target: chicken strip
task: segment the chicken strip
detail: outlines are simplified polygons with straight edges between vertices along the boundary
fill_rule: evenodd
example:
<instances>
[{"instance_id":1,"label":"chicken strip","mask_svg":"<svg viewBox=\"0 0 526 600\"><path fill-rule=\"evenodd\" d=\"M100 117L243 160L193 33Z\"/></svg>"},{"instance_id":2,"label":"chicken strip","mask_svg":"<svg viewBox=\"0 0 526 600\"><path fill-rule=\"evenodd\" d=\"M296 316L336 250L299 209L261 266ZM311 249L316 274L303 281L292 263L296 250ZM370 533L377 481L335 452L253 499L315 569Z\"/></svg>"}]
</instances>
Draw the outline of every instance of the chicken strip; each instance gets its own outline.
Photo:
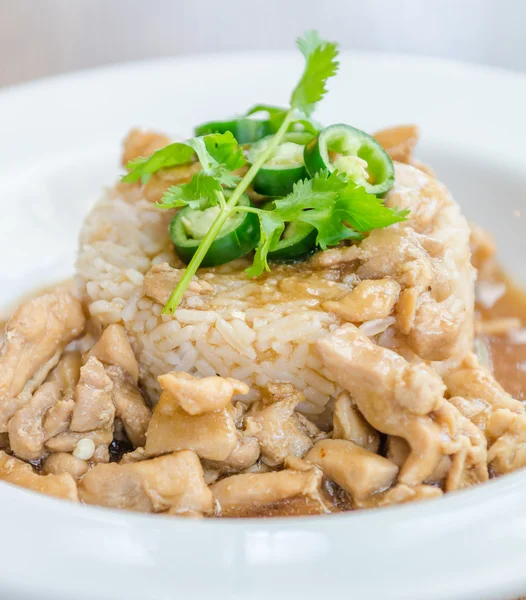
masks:
<instances>
[{"instance_id":1,"label":"chicken strip","mask_svg":"<svg viewBox=\"0 0 526 600\"><path fill-rule=\"evenodd\" d=\"M270 466L280 466L288 455L301 457L313 446L313 441L302 429L294 417L295 408L304 398L302 393L297 391L291 384L281 383L269 383L268 388L268 394L260 400L253 404L245 420L247 435L254 436L259 442L263 462Z\"/></svg>"},{"instance_id":2,"label":"chicken strip","mask_svg":"<svg viewBox=\"0 0 526 600\"><path fill-rule=\"evenodd\" d=\"M350 392L360 411L371 425L380 432L404 438L410 445L411 451L400 472L399 482L412 486L422 483L433 472L444 455L459 457L455 463L458 469L448 475L446 486L450 489L486 480L488 476L486 464L486 443L481 431L444 399L445 387L439 377L428 367L422 364L411 364L394 352L375 345L353 325L346 325L319 340L316 346L324 364L343 388Z\"/></svg>"},{"instance_id":3,"label":"chicken strip","mask_svg":"<svg viewBox=\"0 0 526 600\"><path fill-rule=\"evenodd\" d=\"M85 321L80 302L68 292L56 292L41 296L21 304L6 326L6 340L0 351L0 432L7 432L7 423L17 410L28 403L33 393L46 378L51 369L57 365L63 350L67 344L81 335L84 329Z\"/></svg>"},{"instance_id":4,"label":"chicken strip","mask_svg":"<svg viewBox=\"0 0 526 600\"><path fill-rule=\"evenodd\" d=\"M288 468L278 472L258 473L246 473L225 478L210 487L218 504L219 516L228 517L242 517L269 516L273 514L321 514L330 512L330 500L325 494L322 487L323 475L322 471L314 465L306 465L298 468L299 464L294 462L294 467ZM277 508L278 512L272 512Z\"/></svg>"},{"instance_id":5,"label":"chicken strip","mask_svg":"<svg viewBox=\"0 0 526 600\"><path fill-rule=\"evenodd\" d=\"M0 480L20 486L35 491L56 497L74 501L78 500L77 488L76 483L72 476L68 473L44 475L38 475L29 464L8 455L0 450Z\"/></svg>"},{"instance_id":6,"label":"chicken strip","mask_svg":"<svg viewBox=\"0 0 526 600\"><path fill-rule=\"evenodd\" d=\"M186 450L157 458L133 463L98 465L90 470L83 478L79 485L80 499L88 504L145 512L162 512L170 510L171 514L202 513L210 513L213 508L213 496L204 481L202 468L197 455L193 452Z\"/></svg>"},{"instance_id":7,"label":"chicken strip","mask_svg":"<svg viewBox=\"0 0 526 600\"><path fill-rule=\"evenodd\" d=\"M333 267L343 263L355 263L357 276L363 280L391 280L399 284L401 291L394 309L397 324L388 335L378 339L378 343L395 350L410 359L416 357L437 363L434 367L440 373L458 365L471 350L473 337L474 287L474 271L470 259L470 229L458 206L444 186L432 177L407 164L396 163L396 183L386 197L385 202L389 207L409 210L408 220L384 229L374 229L359 245L333 249L316 254L311 261L313 267L322 268ZM341 307L340 313L345 316L345 302Z\"/></svg>"},{"instance_id":8,"label":"chicken strip","mask_svg":"<svg viewBox=\"0 0 526 600\"><path fill-rule=\"evenodd\" d=\"M488 370L479 366L476 357L471 357L467 362L458 369L448 374L444 378L448 391L451 395L449 402L457 407L459 411L485 433L489 444L488 459L490 467L496 475L501 475L526 466L526 412L523 404L515 399L503 389Z\"/></svg>"},{"instance_id":9,"label":"chicken strip","mask_svg":"<svg viewBox=\"0 0 526 600\"><path fill-rule=\"evenodd\" d=\"M138 387L139 375L139 367L125 330L121 325L112 324L105 329L99 340L90 351L88 356L97 358L104 366L106 374L113 383L111 395L115 408L116 417L122 421L126 434L134 447L144 446L146 439L146 432L152 413Z\"/></svg>"},{"instance_id":10,"label":"chicken strip","mask_svg":"<svg viewBox=\"0 0 526 600\"><path fill-rule=\"evenodd\" d=\"M115 407L112 400L113 383L106 373L102 364L95 357L90 357L81 370L81 376L75 392L75 405L70 426L71 432L83 432L112 427L115 415Z\"/></svg>"},{"instance_id":11,"label":"chicken strip","mask_svg":"<svg viewBox=\"0 0 526 600\"><path fill-rule=\"evenodd\" d=\"M61 400L59 384L53 382L43 383L35 393L29 402L15 414L8 424L8 430L11 449L15 455L25 460L37 460L45 455L44 444L50 436L46 432L43 426L43 421L45 414Z\"/></svg>"}]
</instances>

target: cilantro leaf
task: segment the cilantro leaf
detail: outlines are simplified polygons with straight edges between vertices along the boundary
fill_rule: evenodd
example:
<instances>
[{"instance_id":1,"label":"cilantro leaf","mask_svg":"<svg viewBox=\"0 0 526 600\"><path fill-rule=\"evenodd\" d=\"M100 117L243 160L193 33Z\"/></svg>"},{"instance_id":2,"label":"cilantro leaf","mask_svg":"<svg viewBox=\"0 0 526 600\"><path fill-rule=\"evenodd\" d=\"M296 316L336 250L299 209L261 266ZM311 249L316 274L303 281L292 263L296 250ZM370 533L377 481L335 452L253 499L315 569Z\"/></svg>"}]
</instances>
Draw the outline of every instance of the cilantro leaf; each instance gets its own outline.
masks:
<instances>
[{"instance_id":1,"label":"cilantro leaf","mask_svg":"<svg viewBox=\"0 0 526 600\"><path fill-rule=\"evenodd\" d=\"M231 132L228 131L224 133L216 133L210 134L200 137L190 139L186 143L192 147L195 151L204 171L207 171L221 165L228 171L233 171L240 168L246 164L242 150Z\"/></svg>"},{"instance_id":2,"label":"cilantro leaf","mask_svg":"<svg viewBox=\"0 0 526 600\"><path fill-rule=\"evenodd\" d=\"M175 142L157 151L148 158L140 157L128 163L126 167L130 171L122 178L122 182L134 183L140 180L145 184L150 176L162 169L178 166L192 162L196 154L204 170L209 175L220 180L224 179L223 183L231 188L240 180L235 176L230 178L229 173L238 169L246 164L242 150L230 131L223 134L212 134L201 137L192 138L184 142Z\"/></svg>"},{"instance_id":3,"label":"cilantro leaf","mask_svg":"<svg viewBox=\"0 0 526 600\"><path fill-rule=\"evenodd\" d=\"M295 185L292 193L285 197L274 201L276 215L286 222L305 222L315 227L318 233L317 244L323 249L333 246L346 239L362 239L362 233L375 228L381 228L404 220L408 212L398 212L384 205L382 201L375 196L367 193L363 187L358 187L341 173L323 171L315 175L314 179L300 181Z\"/></svg>"},{"instance_id":4,"label":"cilantro leaf","mask_svg":"<svg viewBox=\"0 0 526 600\"><path fill-rule=\"evenodd\" d=\"M269 211L256 209L260 224L260 240L256 248L252 266L245 270L246 275L250 278L254 278L260 276L265 271L271 271L267 259L268 254L279 241L285 228L285 222L273 211Z\"/></svg>"},{"instance_id":5,"label":"cilantro leaf","mask_svg":"<svg viewBox=\"0 0 526 600\"><path fill-rule=\"evenodd\" d=\"M360 186L356 186L353 182L349 182L346 188L340 195L341 200L345 203L346 209L344 220L359 232L367 232L374 229L383 228L399 222L405 221L409 213L409 210L400 211L389 207L384 204L383 200L372 194L367 193L365 189Z\"/></svg>"},{"instance_id":6,"label":"cilantro leaf","mask_svg":"<svg viewBox=\"0 0 526 600\"><path fill-rule=\"evenodd\" d=\"M218 203L218 195L222 193L223 189L220 183L216 178L201 171L195 174L189 183L182 184L170 187L164 194L160 202L156 203L157 207L163 209L169 209L181 207L188 205L195 209L199 209L203 210Z\"/></svg>"},{"instance_id":7,"label":"cilantro leaf","mask_svg":"<svg viewBox=\"0 0 526 600\"><path fill-rule=\"evenodd\" d=\"M293 109L300 109L309 117L313 111L317 102L321 100L327 91L326 86L327 79L336 74L339 64L335 59L338 55L338 44L321 40L318 33L313 31L306 33L304 38L297 39L297 46L306 58L306 66L301 79L292 93L290 104Z\"/></svg>"},{"instance_id":8,"label":"cilantro leaf","mask_svg":"<svg viewBox=\"0 0 526 600\"><path fill-rule=\"evenodd\" d=\"M129 172L121 178L123 182L134 183L140 180L144 183L148 180L150 176L161 169L186 164L192 161L194 156L194 150L187 143L177 142L169 145L157 151L147 158L141 157L129 162L126 166Z\"/></svg>"},{"instance_id":9,"label":"cilantro leaf","mask_svg":"<svg viewBox=\"0 0 526 600\"><path fill-rule=\"evenodd\" d=\"M241 178L232 172L244 166L246 162L241 148L230 131L223 134L211 134L190 139L185 144L197 157L202 166L202 170L194 174L190 182L170 187L165 193L157 206L163 209L170 209L188 205L194 208L204 209L217 204L223 192L223 186L230 188L235 187Z\"/></svg>"}]
</instances>

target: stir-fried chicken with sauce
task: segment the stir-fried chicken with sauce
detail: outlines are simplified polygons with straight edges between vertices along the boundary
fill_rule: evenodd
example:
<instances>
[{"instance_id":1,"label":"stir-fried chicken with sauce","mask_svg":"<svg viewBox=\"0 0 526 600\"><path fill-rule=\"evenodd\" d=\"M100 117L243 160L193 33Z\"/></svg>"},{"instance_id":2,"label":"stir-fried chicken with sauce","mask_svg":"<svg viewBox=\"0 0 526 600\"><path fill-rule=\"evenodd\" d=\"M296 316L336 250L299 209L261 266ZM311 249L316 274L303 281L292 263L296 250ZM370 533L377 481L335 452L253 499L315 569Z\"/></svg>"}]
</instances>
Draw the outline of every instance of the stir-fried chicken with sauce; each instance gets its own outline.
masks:
<instances>
[{"instance_id":1,"label":"stir-fried chicken with sauce","mask_svg":"<svg viewBox=\"0 0 526 600\"><path fill-rule=\"evenodd\" d=\"M271 310L284 299L309 305L327 317L328 328L312 343L316 354L309 358L308 383L324 386L331 399L321 413L306 412L310 390L285 370L276 380L260 377L255 390L243 379L250 362L260 359L239 340L237 345L249 361L240 363L230 377L219 360L214 372L187 373L176 360L172 371L156 371L157 395L145 384L148 348L121 318L105 324L71 292L49 293L23 303L8 323L0 357L0 480L81 503L142 512L197 517L237 517L324 514L435 498L526 466L526 412L522 401L503 388L526 383L517 368L507 380L500 378L499 353L512 325L525 318L503 303L509 286L495 266L495 245L482 229L468 226L453 198L428 167L417 162L412 155L419 131L412 125L381 131L375 136L396 162L396 183L384 200L387 206L410 210L407 221L372 231L360 242L319 252L299 265L284 265L252 283L253 310ZM244 275L219 268L194 277L184 293L183 311L221 300L220 293L246 285ZM138 277L142 297L163 306L185 270L166 253ZM120 186L128 194L142 193L148 201L157 201L169 186L190 179L201 166L196 163L162 170L143 184ZM167 145L166 136L133 130L125 142L123 165ZM234 347L243 326L236 328L217 317L218 335ZM260 344L266 356L281 351L276 344ZM185 345L183 328L172 326ZM172 323L167 316L162 323L167 332Z\"/></svg>"}]
</instances>

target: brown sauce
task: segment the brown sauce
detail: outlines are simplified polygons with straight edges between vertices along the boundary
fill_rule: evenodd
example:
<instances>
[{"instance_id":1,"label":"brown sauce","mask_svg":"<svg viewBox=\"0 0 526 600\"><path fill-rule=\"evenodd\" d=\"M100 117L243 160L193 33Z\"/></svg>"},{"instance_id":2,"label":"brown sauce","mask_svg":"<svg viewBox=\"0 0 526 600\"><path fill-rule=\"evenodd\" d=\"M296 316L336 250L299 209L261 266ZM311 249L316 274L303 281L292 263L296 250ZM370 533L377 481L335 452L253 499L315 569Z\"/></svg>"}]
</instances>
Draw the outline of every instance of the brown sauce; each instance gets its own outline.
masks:
<instances>
[{"instance_id":1,"label":"brown sauce","mask_svg":"<svg viewBox=\"0 0 526 600\"><path fill-rule=\"evenodd\" d=\"M479 303L475 306L479 317L483 324L492 321L498 324L501 319L517 319L520 324L519 328L515 325L508 330L497 333L482 333L480 337L489 350L489 356L494 375L501 385L515 398L519 400L526 400L526 291L507 278L502 271L498 270L491 274L490 283L505 284L507 291L488 309Z\"/></svg>"}]
</instances>

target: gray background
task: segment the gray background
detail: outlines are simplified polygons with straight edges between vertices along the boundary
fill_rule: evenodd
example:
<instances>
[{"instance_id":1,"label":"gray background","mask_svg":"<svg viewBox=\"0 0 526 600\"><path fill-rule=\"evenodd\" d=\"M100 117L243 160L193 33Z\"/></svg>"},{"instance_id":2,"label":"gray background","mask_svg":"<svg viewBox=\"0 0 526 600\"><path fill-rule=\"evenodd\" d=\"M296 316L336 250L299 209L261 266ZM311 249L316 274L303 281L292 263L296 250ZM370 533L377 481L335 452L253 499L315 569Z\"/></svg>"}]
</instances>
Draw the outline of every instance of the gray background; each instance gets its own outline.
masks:
<instances>
[{"instance_id":1,"label":"gray background","mask_svg":"<svg viewBox=\"0 0 526 600\"><path fill-rule=\"evenodd\" d=\"M0 0L0 86L47 75L105 64L147 58L206 52L291 48L293 39L306 29L317 28L325 36L339 41L344 48L434 55L526 71L526 0Z\"/></svg>"}]
</instances>

